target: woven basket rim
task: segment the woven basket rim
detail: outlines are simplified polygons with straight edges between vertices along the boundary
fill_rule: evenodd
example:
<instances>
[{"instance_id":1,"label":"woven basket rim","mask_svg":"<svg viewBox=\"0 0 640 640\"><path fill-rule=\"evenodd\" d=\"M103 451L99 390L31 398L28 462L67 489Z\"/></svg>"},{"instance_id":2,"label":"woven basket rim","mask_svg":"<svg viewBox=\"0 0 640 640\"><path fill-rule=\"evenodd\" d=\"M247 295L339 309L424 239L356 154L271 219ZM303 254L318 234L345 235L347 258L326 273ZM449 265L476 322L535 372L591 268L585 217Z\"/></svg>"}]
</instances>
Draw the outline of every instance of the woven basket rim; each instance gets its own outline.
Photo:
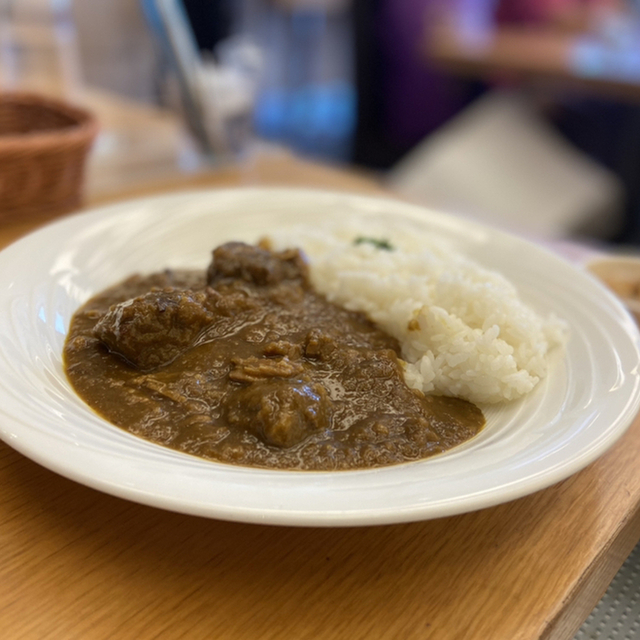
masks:
<instances>
[{"instance_id":1,"label":"woven basket rim","mask_svg":"<svg viewBox=\"0 0 640 640\"><path fill-rule=\"evenodd\" d=\"M33 150L34 151L41 151L61 145L72 145L89 143L98 133L98 123L94 115L88 110L82 107L42 95L23 92L0 92L0 103L11 103L18 105L40 106L54 111L71 119L75 122L64 128L38 131L22 134L0 135L0 152Z\"/></svg>"}]
</instances>

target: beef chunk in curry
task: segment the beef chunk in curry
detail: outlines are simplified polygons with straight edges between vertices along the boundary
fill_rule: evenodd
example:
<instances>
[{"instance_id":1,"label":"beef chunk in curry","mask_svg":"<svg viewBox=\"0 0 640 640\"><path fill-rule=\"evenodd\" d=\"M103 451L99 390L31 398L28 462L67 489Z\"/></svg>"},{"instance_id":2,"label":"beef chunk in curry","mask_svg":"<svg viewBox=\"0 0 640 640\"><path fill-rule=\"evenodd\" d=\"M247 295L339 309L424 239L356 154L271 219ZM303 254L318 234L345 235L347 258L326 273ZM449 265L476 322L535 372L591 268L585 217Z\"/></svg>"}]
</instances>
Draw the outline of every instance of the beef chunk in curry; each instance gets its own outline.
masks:
<instances>
[{"instance_id":1,"label":"beef chunk in curry","mask_svg":"<svg viewBox=\"0 0 640 640\"><path fill-rule=\"evenodd\" d=\"M329 302L312 288L304 258L296 249L278 253L241 243L229 243L214 250L212 263L205 272L168 271L147 276L134 276L93 298L75 314L64 350L67 375L82 398L107 420L133 433L163 445L217 461L263 467L316 470L367 468L421 459L450 448L475 435L485 422L480 410L463 399L429 396L408 388L404 381L397 341L380 330L362 314L349 311Z\"/></svg>"},{"instance_id":2,"label":"beef chunk in curry","mask_svg":"<svg viewBox=\"0 0 640 640\"><path fill-rule=\"evenodd\" d=\"M192 292L169 287L159 290L155 289L145 294L115 305L99 320L92 333L113 352L122 356L132 365L142 370L149 370L169 363L194 344L200 333L213 322L216 316L214 304L206 292Z\"/></svg>"},{"instance_id":3,"label":"beef chunk in curry","mask_svg":"<svg viewBox=\"0 0 640 640\"><path fill-rule=\"evenodd\" d=\"M289 250L277 253L273 253L265 248L252 246L238 242L231 242L216 248L213 252L213 259L207 271L207 283L213 286L216 282L228 279L242 280L260 286L274 285L286 281L296 281L303 285L308 285L308 269L299 251L295 250Z\"/></svg>"}]
</instances>

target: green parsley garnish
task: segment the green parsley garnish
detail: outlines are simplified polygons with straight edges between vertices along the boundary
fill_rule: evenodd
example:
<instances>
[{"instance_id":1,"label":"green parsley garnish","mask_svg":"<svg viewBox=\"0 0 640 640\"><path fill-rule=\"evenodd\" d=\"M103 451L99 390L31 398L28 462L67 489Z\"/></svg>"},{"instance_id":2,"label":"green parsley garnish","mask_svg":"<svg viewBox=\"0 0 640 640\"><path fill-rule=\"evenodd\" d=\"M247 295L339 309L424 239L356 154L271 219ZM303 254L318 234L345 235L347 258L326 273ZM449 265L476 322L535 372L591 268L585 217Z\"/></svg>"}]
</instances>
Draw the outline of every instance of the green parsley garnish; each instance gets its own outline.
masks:
<instances>
[{"instance_id":1,"label":"green parsley garnish","mask_svg":"<svg viewBox=\"0 0 640 640\"><path fill-rule=\"evenodd\" d=\"M383 250L392 251L394 248L389 241L383 238L383 239L364 237L360 236L353 241L355 245L363 244L365 243L373 245L375 248Z\"/></svg>"}]
</instances>

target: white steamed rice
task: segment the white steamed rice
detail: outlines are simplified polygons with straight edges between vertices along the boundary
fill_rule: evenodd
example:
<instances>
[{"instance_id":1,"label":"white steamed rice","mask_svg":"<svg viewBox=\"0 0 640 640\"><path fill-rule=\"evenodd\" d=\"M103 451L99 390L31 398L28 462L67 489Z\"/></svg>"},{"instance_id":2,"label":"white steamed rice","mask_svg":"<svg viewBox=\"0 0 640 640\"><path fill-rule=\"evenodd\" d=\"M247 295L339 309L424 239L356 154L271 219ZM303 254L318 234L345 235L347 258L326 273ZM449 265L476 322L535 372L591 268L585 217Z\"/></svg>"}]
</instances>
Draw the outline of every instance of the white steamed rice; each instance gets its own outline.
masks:
<instances>
[{"instance_id":1,"label":"white steamed rice","mask_svg":"<svg viewBox=\"0 0 640 640\"><path fill-rule=\"evenodd\" d=\"M405 380L409 386L430 393L458 396L476 403L494 403L516 399L531 391L547 372L548 351L566 342L567 332L565 322L553 317L543 318L521 300L515 287L504 277L455 252L440 238L419 236L409 230L377 228L368 219L364 227L357 221L331 226L291 228L268 236L273 248L301 247L309 258L313 285L330 300L351 309L364 312L383 329L400 341L405 362ZM389 238L393 251L382 250L369 243L354 244L354 239L363 236L375 238Z\"/></svg>"}]
</instances>

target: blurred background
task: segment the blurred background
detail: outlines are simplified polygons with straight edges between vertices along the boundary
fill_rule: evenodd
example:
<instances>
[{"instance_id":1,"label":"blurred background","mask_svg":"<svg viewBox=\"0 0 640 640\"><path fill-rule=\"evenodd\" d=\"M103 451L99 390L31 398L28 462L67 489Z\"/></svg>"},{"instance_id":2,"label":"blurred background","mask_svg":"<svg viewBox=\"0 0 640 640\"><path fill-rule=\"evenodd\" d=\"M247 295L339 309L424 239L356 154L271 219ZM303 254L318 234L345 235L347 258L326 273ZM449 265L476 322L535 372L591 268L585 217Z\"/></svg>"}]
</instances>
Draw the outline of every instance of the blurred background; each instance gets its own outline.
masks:
<instances>
[{"instance_id":1,"label":"blurred background","mask_svg":"<svg viewBox=\"0 0 640 640\"><path fill-rule=\"evenodd\" d=\"M0 0L0 79L4 90L26 89L84 105L95 113L102 127L90 155L87 187L95 202L117 188L235 165L243 167L245 183L255 180L255 158L284 153L372 178L384 188L417 202L536 237L556 239L571 238L630 245L640 244L640 1L633 0Z\"/></svg>"}]
</instances>

